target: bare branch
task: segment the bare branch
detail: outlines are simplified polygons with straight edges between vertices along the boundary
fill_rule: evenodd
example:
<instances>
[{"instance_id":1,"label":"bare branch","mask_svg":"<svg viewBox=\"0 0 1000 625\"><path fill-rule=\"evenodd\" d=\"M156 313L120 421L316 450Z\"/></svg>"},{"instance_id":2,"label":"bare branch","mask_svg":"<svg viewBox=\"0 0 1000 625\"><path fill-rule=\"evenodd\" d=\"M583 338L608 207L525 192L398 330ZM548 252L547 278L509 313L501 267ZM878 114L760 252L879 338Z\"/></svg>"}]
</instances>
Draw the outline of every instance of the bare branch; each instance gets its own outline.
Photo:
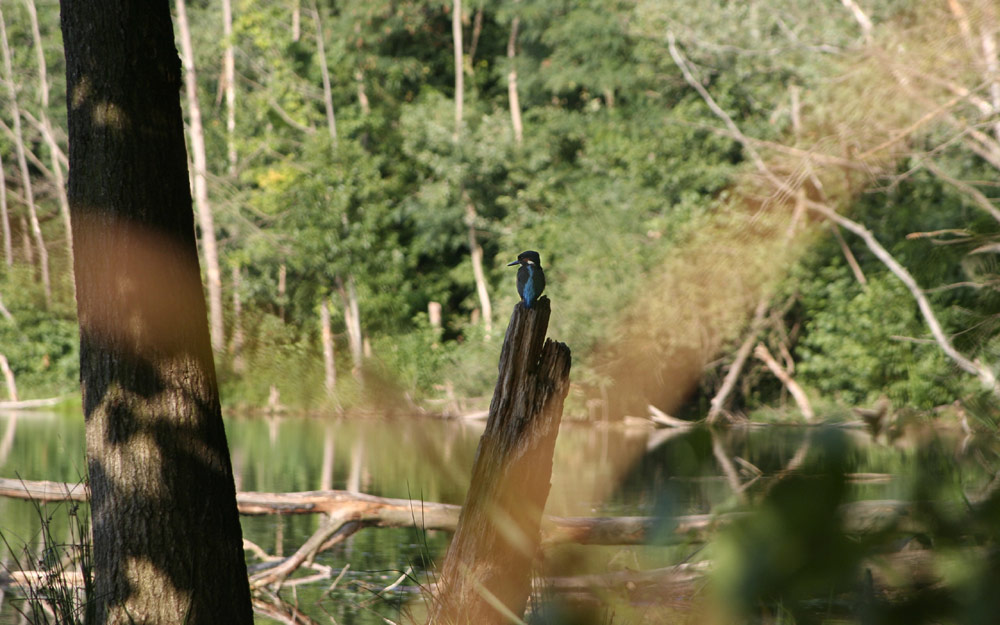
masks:
<instances>
[{"instance_id":1,"label":"bare branch","mask_svg":"<svg viewBox=\"0 0 1000 625\"><path fill-rule=\"evenodd\" d=\"M738 379L749 356L754 343L755 343L768 306L767 298L762 298L758 304L746 338L739 348L733 361L719 389L710 401L710 409L706 418L707 423L711 425L717 423L725 411L725 405Z\"/></svg>"},{"instance_id":2,"label":"bare branch","mask_svg":"<svg viewBox=\"0 0 1000 625\"><path fill-rule=\"evenodd\" d=\"M870 40L873 27L871 20L854 0L841 0L842 4L850 11L861 28L864 36L866 40Z\"/></svg>"},{"instance_id":3,"label":"bare branch","mask_svg":"<svg viewBox=\"0 0 1000 625\"><path fill-rule=\"evenodd\" d=\"M970 184L963 182L952 177L947 174L935 163L930 159L924 159L921 164L939 178L944 181L953 186L970 197L978 207L990 214L996 221L1000 222L1000 210L981 192Z\"/></svg>"},{"instance_id":4,"label":"bare branch","mask_svg":"<svg viewBox=\"0 0 1000 625\"><path fill-rule=\"evenodd\" d=\"M990 368L977 361L970 360L955 349L950 340L944 332L925 294L913 277L878 241L870 231L859 223L841 215L827 206L818 202L808 201L809 208L823 215L862 238L872 252L907 288L916 301L925 321L938 345L947 356L963 370L977 376L983 385L996 394L1000 394L1000 389L995 375Z\"/></svg>"},{"instance_id":5,"label":"bare branch","mask_svg":"<svg viewBox=\"0 0 1000 625\"><path fill-rule=\"evenodd\" d=\"M699 93L708 106L723 122L734 136L742 145L761 173L769 172L761 156L731 118L715 101L707 90L693 75L686 60L677 47L675 37L671 31L667 35L669 51L676 64L681 71L686 82Z\"/></svg>"},{"instance_id":6,"label":"bare branch","mask_svg":"<svg viewBox=\"0 0 1000 625\"><path fill-rule=\"evenodd\" d=\"M777 362L763 343L759 343L754 350L754 356L763 362L768 368L786 387L792 395L804 417L807 421L812 422L815 418L815 414L807 397L804 391L801 387L783 367Z\"/></svg>"}]
</instances>

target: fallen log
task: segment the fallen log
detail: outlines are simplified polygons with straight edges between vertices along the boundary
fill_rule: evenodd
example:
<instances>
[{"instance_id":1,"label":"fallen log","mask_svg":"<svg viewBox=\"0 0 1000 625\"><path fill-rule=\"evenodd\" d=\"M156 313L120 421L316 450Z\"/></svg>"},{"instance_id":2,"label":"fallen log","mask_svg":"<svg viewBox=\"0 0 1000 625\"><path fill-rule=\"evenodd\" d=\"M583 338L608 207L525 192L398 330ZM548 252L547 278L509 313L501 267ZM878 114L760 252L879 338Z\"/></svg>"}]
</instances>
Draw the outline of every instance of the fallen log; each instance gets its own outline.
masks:
<instances>
[{"instance_id":1,"label":"fallen log","mask_svg":"<svg viewBox=\"0 0 1000 625\"><path fill-rule=\"evenodd\" d=\"M237 494L238 509L244 515L336 514L342 521L341 525L352 523L359 525L355 530L365 527L415 528L455 532L462 507L453 504L381 497L347 491L327 490L284 493L242 492ZM543 546L567 543L602 545L625 545L646 544L655 538L656 542L704 542L717 530L748 514L743 511L723 514L686 515L674 517L572 517L544 516L541 525L541 542ZM894 500L868 500L845 504L840 507L845 532L852 534L868 534L893 529L904 533L927 531L913 515L914 503ZM89 493L85 484L0 478L0 496L45 502L68 501L87 501ZM857 474L862 477L882 478L882 475ZM330 535L341 529L330 527Z\"/></svg>"},{"instance_id":2,"label":"fallen log","mask_svg":"<svg viewBox=\"0 0 1000 625\"><path fill-rule=\"evenodd\" d=\"M47 398L12 401L14 400L5 401L0 401L0 411L10 411L31 410L56 406L63 402L65 399L61 397Z\"/></svg>"}]
</instances>

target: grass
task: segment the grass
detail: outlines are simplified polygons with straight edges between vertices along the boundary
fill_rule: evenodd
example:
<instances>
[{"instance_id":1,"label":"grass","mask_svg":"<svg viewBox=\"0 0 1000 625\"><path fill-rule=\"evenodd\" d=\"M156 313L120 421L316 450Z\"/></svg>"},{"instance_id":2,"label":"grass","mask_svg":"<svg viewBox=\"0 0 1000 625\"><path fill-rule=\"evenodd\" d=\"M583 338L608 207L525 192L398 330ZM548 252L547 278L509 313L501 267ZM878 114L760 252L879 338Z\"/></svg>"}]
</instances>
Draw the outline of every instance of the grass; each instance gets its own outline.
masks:
<instances>
[{"instance_id":1,"label":"grass","mask_svg":"<svg viewBox=\"0 0 1000 625\"><path fill-rule=\"evenodd\" d=\"M3 581L18 589L18 595L11 600L14 610L32 625L80 625L94 622L94 604L90 599L93 587L91 538L89 517L77 502L65 502L50 506L35 500L31 500L40 523L40 529L36 539L20 545L13 545L6 534L0 533L0 539L7 553L0 570ZM68 535L64 543L54 536L53 521L56 515L64 512L68 517Z\"/></svg>"}]
</instances>

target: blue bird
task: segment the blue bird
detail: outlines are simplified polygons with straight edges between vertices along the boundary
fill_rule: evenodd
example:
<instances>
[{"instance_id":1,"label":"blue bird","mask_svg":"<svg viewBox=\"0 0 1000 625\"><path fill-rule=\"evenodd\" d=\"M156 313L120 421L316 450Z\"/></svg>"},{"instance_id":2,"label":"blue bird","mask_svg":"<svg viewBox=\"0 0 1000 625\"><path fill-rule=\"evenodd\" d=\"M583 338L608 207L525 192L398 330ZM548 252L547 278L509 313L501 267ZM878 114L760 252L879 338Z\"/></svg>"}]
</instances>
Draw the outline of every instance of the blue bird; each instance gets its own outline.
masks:
<instances>
[{"instance_id":1,"label":"blue bird","mask_svg":"<svg viewBox=\"0 0 1000 625\"><path fill-rule=\"evenodd\" d=\"M545 286L545 277L538 252L534 251L525 251L518 255L517 260L508 264L508 266L519 265L517 276L517 290L519 295L527 308L531 308L534 303L542 293Z\"/></svg>"}]
</instances>

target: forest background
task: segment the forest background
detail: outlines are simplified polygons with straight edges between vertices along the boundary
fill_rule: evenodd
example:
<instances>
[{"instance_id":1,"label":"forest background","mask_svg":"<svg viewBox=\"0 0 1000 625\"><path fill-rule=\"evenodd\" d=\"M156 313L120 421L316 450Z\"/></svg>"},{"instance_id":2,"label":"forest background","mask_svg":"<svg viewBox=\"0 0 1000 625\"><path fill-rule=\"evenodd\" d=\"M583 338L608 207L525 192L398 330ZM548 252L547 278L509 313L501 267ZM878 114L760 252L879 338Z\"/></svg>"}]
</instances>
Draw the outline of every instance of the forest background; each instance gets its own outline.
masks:
<instances>
[{"instance_id":1,"label":"forest background","mask_svg":"<svg viewBox=\"0 0 1000 625\"><path fill-rule=\"evenodd\" d=\"M540 251L554 305L550 335L570 345L576 358L570 414L593 417L645 410L646 403L679 415L767 413L766 407L822 405L828 410L879 401L927 412L958 400L991 420L998 350L997 189L1000 166L1000 9L989 0L771 1L678 3L649 0L507 0L500 2L227 0L174 5L188 89L183 93L199 236L223 402L230 407L266 407L467 411L487 401L507 314L517 299L508 263L526 248ZM79 359L66 198L66 94L57 2L4 1L0 144L3 261L0 265L0 346L7 399L70 396L79 388Z\"/></svg>"}]
</instances>

